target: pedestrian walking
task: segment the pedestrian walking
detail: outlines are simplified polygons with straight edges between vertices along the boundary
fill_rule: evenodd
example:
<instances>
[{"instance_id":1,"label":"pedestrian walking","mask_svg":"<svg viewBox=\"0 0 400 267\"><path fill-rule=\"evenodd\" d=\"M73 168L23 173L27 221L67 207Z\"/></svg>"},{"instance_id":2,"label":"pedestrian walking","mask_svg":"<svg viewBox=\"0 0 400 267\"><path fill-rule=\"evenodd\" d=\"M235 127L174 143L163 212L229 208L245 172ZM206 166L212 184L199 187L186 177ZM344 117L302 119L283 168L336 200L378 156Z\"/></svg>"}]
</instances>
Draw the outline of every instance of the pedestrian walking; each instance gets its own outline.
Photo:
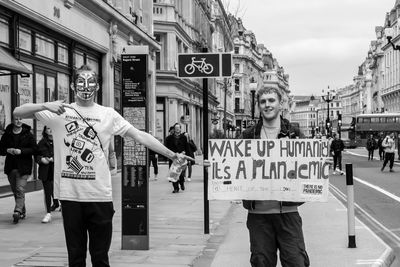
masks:
<instances>
[{"instance_id":1,"label":"pedestrian walking","mask_svg":"<svg viewBox=\"0 0 400 267\"><path fill-rule=\"evenodd\" d=\"M109 148L112 136L117 135L124 137L129 137L155 151L173 160L176 165L183 165L188 156L172 152L151 135L134 127L112 108L99 105L94 100L99 85L95 72L85 65L76 70L71 88L75 94L75 103L67 104L61 100L43 103L27 103L14 109L14 116L28 118L35 118L51 128L53 132L55 170L54 175L54 197L60 200L62 208L62 214L68 257L69 266L86 266L87 243L89 243L92 266L109 266L108 252L110 247L112 235L112 220L114 212L112 197L111 176L107 161L109 154Z\"/></svg>"},{"instance_id":2,"label":"pedestrian walking","mask_svg":"<svg viewBox=\"0 0 400 267\"><path fill-rule=\"evenodd\" d=\"M293 266L300 267L310 266L309 259L306 251L302 228L302 221L297 207L303 203L293 202L286 202L270 200L261 201L247 200L243 200L243 206L248 209L247 226L249 231L251 256L250 261L252 267L263 266L273 267L277 265L277 251L279 249L281 265L285 267ZM257 101L259 109L261 113L261 117L257 124L245 130L240 137L244 139L265 139L288 138L297 138L300 134L296 129L292 127L289 121L280 117L280 113L283 103L281 92L275 88L262 88L257 93Z\"/></svg>"},{"instance_id":3,"label":"pedestrian walking","mask_svg":"<svg viewBox=\"0 0 400 267\"><path fill-rule=\"evenodd\" d=\"M13 223L18 223L20 219L24 219L26 217L25 194L25 188L29 177L32 173L33 157L36 152L37 146L30 126L22 122L21 117L14 115L12 123L7 126L3 135L0 141L0 155L6 156L4 168L4 173L7 175L9 183L15 199L15 205L12 217L13 217Z\"/></svg>"},{"instance_id":4,"label":"pedestrian walking","mask_svg":"<svg viewBox=\"0 0 400 267\"><path fill-rule=\"evenodd\" d=\"M400 134L399 132L397 139L397 148L398 156L398 160L400 160Z\"/></svg>"},{"instance_id":5,"label":"pedestrian walking","mask_svg":"<svg viewBox=\"0 0 400 267\"><path fill-rule=\"evenodd\" d=\"M385 157L385 153L384 148L382 145L383 139L384 141L384 136L383 132L380 132L379 137L377 142L378 144L378 149L381 162L382 161L383 161Z\"/></svg>"},{"instance_id":6,"label":"pedestrian walking","mask_svg":"<svg viewBox=\"0 0 400 267\"><path fill-rule=\"evenodd\" d=\"M344 149L344 144L342 140L340 139L336 133L333 133L333 139L330 147L333 155L333 172L334 174L338 173L341 175L345 174L344 173L342 170L342 152Z\"/></svg>"},{"instance_id":7,"label":"pedestrian walking","mask_svg":"<svg viewBox=\"0 0 400 267\"><path fill-rule=\"evenodd\" d=\"M158 154L152 150L150 148L149 151L149 160L153 167L154 175L154 180L158 180ZM152 134L151 130L149 133Z\"/></svg>"},{"instance_id":8,"label":"pedestrian walking","mask_svg":"<svg viewBox=\"0 0 400 267\"><path fill-rule=\"evenodd\" d=\"M44 126L42 134L42 138L38 144L38 150L36 160L39 166L38 171L38 178L42 181L44 193L45 205L46 209L46 213L43 219L42 218L42 223L47 223L51 221L51 212L56 210L59 206L59 201L54 198L53 190L54 186L54 148L52 132L50 127Z\"/></svg>"},{"instance_id":9,"label":"pedestrian walking","mask_svg":"<svg viewBox=\"0 0 400 267\"><path fill-rule=\"evenodd\" d=\"M390 172L394 172L393 167L394 163L395 151L395 139L394 141L395 135L396 134L392 133L390 135L386 136L382 143L383 148L384 146L385 152L385 159L381 168L381 171L383 171L388 163L389 163Z\"/></svg>"},{"instance_id":10,"label":"pedestrian walking","mask_svg":"<svg viewBox=\"0 0 400 267\"><path fill-rule=\"evenodd\" d=\"M181 133L181 126L178 122L174 126L174 134L166 138L166 147L170 149L172 151L178 153L182 153L188 155L189 155L190 151L189 152L189 147L186 136ZM183 170L179 176L179 177L178 181L172 181L173 186L173 190L172 193L178 193L180 189L183 191L185 190L185 174L186 170L184 168ZM171 159L170 161L169 159L169 165L171 168L172 163Z\"/></svg>"},{"instance_id":11,"label":"pedestrian walking","mask_svg":"<svg viewBox=\"0 0 400 267\"><path fill-rule=\"evenodd\" d=\"M185 133L185 135L187 139L189 147L189 153L188 155L193 158L195 158L195 153L197 150L197 148L193 140L188 133ZM187 166L188 172L188 176L187 180L190 182L191 181L192 173L192 166L195 165L195 161L193 160L194 161L189 160Z\"/></svg>"},{"instance_id":12,"label":"pedestrian walking","mask_svg":"<svg viewBox=\"0 0 400 267\"><path fill-rule=\"evenodd\" d=\"M377 149L378 145L376 141L373 136L374 135L370 135L367 141L366 147L368 151L368 160L373 160L374 154L374 150Z\"/></svg>"}]
</instances>

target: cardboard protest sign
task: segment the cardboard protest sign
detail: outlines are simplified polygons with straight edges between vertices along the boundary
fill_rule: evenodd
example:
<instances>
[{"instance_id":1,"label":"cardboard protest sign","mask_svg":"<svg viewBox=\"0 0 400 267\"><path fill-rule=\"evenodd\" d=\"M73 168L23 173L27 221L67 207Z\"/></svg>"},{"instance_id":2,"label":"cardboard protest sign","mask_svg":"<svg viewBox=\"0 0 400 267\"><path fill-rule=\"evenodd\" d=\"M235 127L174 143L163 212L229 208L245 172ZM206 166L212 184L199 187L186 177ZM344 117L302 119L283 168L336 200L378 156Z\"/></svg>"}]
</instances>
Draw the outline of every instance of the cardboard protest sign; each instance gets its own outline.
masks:
<instances>
[{"instance_id":1,"label":"cardboard protest sign","mask_svg":"<svg viewBox=\"0 0 400 267\"><path fill-rule=\"evenodd\" d=\"M329 156L328 141L312 139L210 139L208 159L210 160L208 195L209 199L231 200L236 199L259 200L302 201L327 201L329 181L329 170L330 164L327 160Z\"/></svg>"}]
</instances>

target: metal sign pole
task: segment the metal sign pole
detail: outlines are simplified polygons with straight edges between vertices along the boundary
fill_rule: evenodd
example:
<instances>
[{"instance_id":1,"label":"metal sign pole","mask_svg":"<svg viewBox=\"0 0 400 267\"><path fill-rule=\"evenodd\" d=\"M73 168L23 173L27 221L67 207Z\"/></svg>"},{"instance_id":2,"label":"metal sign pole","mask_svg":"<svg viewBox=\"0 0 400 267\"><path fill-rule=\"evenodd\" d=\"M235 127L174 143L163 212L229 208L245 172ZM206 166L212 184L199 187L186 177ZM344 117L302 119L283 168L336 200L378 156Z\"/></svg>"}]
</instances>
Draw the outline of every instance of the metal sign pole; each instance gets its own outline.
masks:
<instances>
[{"instance_id":1,"label":"metal sign pole","mask_svg":"<svg viewBox=\"0 0 400 267\"><path fill-rule=\"evenodd\" d=\"M204 160L208 160L208 110L209 112L208 105L208 78L203 78L203 154ZM209 235L209 212L208 189L208 168L204 166L204 184L203 182L204 190L203 188L204 196L204 233ZM202 53L208 53L208 48L206 47L202 49Z\"/></svg>"}]
</instances>

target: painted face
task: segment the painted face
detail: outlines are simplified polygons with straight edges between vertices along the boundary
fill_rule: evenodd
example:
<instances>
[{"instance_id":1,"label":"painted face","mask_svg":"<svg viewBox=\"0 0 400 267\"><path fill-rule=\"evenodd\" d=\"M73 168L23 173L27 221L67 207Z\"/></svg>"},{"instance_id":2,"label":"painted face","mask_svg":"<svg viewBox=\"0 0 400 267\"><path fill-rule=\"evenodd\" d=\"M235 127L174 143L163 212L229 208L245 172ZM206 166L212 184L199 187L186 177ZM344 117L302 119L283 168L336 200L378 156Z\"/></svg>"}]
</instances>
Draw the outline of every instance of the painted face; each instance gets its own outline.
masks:
<instances>
[{"instance_id":1,"label":"painted face","mask_svg":"<svg viewBox=\"0 0 400 267\"><path fill-rule=\"evenodd\" d=\"M273 93L268 93L264 94L259 97L259 108L262 116L266 121L276 119L279 115L282 106L279 100L279 98L277 94L272 92Z\"/></svg>"},{"instance_id":2,"label":"painted face","mask_svg":"<svg viewBox=\"0 0 400 267\"><path fill-rule=\"evenodd\" d=\"M93 99L95 93L98 89L99 88L97 80L93 72L89 71L83 71L79 73L75 83L75 87L76 95L82 100L87 101Z\"/></svg>"},{"instance_id":3,"label":"painted face","mask_svg":"<svg viewBox=\"0 0 400 267\"><path fill-rule=\"evenodd\" d=\"M14 117L13 119L13 123L15 127L22 127L22 119L19 117Z\"/></svg>"}]
</instances>

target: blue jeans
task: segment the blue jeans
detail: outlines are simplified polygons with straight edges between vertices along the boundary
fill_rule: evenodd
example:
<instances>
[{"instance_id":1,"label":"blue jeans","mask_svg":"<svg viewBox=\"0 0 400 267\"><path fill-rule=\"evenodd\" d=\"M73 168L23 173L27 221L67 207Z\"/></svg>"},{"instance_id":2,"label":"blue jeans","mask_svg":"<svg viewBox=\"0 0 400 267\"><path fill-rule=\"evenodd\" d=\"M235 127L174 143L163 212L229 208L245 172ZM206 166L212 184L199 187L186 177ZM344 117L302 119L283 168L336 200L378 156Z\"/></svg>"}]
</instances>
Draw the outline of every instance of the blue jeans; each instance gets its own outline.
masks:
<instances>
[{"instance_id":1,"label":"blue jeans","mask_svg":"<svg viewBox=\"0 0 400 267\"><path fill-rule=\"evenodd\" d=\"M247 228L249 229L251 257L250 262L252 267L275 267L277 263L277 250L279 250L281 263L282 267L306 267L310 266L309 259L305 249L304 239L302 229L302 220L298 212L289 212L291 213L269 214L258 214L248 213L247 222Z\"/></svg>"},{"instance_id":2,"label":"blue jeans","mask_svg":"<svg viewBox=\"0 0 400 267\"><path fill-rule=\"evenodd\" d=\"M22 177L17 169L13 169L8 175L8 180L10 184L15 200L15 205L14 212L18 212L24 214L25 214L26 210L25 209L25 186L26 186L29 175L22 175Z\"/></svg>"}]
</instances>

